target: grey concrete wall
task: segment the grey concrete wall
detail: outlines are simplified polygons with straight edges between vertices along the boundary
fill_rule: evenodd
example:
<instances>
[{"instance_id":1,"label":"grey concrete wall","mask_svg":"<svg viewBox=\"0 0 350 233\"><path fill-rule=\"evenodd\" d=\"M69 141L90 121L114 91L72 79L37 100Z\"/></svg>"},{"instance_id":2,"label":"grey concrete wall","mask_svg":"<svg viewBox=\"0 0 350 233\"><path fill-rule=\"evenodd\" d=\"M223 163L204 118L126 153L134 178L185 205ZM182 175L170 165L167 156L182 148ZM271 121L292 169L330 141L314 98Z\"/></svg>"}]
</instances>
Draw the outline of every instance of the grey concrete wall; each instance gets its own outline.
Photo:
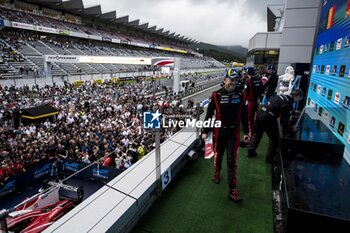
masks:
<instances>
[{"instance_id":1,"label":"grey concrete wall","mask_svg":"<svg viewBox=\"0 0 350 233\"><path fill-rule=\"evenodd\" d=\"M285 14L285 20L284 27L282 33L281 39L279 63L278 70L278 74L282 74L287 66L296 63L311 63L313 47L314 40L318 17L319 9L320 3L321 5L321 0L288 0L286 5Z\"/></svg>"}]
</instances>

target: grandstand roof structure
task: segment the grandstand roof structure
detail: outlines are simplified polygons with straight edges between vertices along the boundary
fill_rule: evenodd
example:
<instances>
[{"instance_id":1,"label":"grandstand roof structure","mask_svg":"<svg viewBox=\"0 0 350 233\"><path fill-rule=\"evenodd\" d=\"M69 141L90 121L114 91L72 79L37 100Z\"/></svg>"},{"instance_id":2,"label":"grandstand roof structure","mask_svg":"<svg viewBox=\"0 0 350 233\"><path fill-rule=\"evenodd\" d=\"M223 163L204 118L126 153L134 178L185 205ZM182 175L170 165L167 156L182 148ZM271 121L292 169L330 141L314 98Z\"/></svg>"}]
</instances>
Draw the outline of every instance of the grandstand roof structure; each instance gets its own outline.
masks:
<instances>
[{"instance_id":1,"label":"grandstand roof structure","mask_svg":"<svg viewBox=\"0 0 350 233\"><path fill-rule=\"evenodd\" d=\"M78 16L85 17L92 17L97 18L103 20L107 20L116 23L121 24L151 33L155 33L161 36L171 39L176 40L187 43L195 43L196 41L194 39L180 35L175 32L171 32L162 28L156 31L157 26L150 26L149 28L149 23L144 23L140 24L140 19L130 20L128 15L124 16L118 16L116 11L102 12L101 4L99 5L88 7L84 6L83 0L23 0L27 2L38 4L46 6L52 9L58 10L70 13Z\"/></svg>"}]
</instances>

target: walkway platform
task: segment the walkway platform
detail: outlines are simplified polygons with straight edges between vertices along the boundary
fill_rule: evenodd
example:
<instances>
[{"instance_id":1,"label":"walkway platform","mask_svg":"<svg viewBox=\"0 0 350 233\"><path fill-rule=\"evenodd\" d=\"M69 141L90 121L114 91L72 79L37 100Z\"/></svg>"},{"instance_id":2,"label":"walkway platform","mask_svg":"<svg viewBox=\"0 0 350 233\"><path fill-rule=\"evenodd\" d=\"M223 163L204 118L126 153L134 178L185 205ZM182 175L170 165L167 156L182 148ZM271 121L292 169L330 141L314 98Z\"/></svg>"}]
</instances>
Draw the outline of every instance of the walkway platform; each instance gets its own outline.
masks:
<instances>
[{"instance_id":1,"label":"walkway platform","mask_svg":"<svg viewBox=\"0 0 350 233\"><path fill-rule=\"evenodd\" d=\"M267 149L267 139L264 137L259 148L257 157L253 158L248 158L246 149L241 149L238 158L238 189L244 201L239 204L234 203L228 199L228 192L226 166L225 158L223 162L222 180L220 184L214 184L211 180L213 173L213 160L206 160L202 158L198 158L187 165L182 172L167 188L160 199L156 202L141 220L139 224L133 229L132 233L202 233L273 233L272 202L271 165L265 163L265 153Z\"/></svg>"}]
</instances>

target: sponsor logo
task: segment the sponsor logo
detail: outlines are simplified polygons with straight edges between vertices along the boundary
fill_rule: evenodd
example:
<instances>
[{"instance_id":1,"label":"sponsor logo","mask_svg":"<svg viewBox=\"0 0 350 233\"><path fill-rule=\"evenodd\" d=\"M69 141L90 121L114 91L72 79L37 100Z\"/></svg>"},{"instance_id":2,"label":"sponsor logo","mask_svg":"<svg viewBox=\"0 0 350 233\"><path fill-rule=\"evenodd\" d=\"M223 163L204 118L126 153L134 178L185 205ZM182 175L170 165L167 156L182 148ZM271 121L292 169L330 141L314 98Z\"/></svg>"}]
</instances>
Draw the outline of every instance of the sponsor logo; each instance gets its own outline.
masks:
<instances>
[{"instance_id":1,"label":"sponsor logo","mask_svg":"<svg viewBox=\"0 0 350 233\"><path fill-rule=\"evenodd\" d=\"M343 107L347 109L349 108L349 103L350 97L349 96L345 96L343 102Z\"/></svg>"},{"instance_id":2,"label":"sponsor logo","mask_svg":"<svg viewBox=\"0 0 350 233\"><path fill-rule=\"evenodd\" d=\"M15 190L15 180L8 182L1 190L0 188L0 193L2 193L7 192L7 193L11 192Z\"/></svg>"},{"instance_id":3,"label":"sponsor logo","mask_svg":"<svg viewBox=\"0 0 350 233\"><path fill-rule=\"evenodd\" d=\"M349 36L346 36L344 40L344 47L349 47L350 43L350 39Z\"/></svg>"},{"instance_id":4,"label":"sponsor logo","mask_svg":"<svg viewBox=\"0 0 350 233\"><path fill-rule=\"evenodd\" d=\"M58 31L54 28L45 27L41 26L38 26L36 27L37 31L47 32L50 33L55 33Z\"/></svg>"},{"instance_id":5,"label":"sponsor logo","mask_svg":"<svg viewBox=\"0 0 350 233\"><path fill-rule=\"evenodd\" d=\"M334 128L336 120L334 116L332 116L330 122L330 127Z\"/></svg>"},{"instance_id":6,"label":"sponsor logo","mask_svg":"<svg viewBox=\"0 0 350 233\"><path fill-rule=\"evenodd\" d=\"M69 171L76 172L79 170L79 165L80 164L71 162L66 162L65 165L65 169Z\"/></svg>"},{"instance_id":7,"label":"sponsor logo","mask_svg":"<svg viewBox=\"0 0 350 233\"><path fill-rule=\"evenodd\" d=\"M120 43L123 44L128 44L131 43L127 40L120 40Z\"/></svg>"},{"instance_id":8,"label":"sponsor logo","mask_svg":"<svg viewBox=\"0 0 350 233\"><path fill-rule=\"evenodd\" d=\"M76 56L62 56L56 55L58 56L47 56L47 60L50 61L73 61L78 59L78 57Z\"/></svg>"},{"instance_id":9,"label":"sponsor logo","mask_svg":"<svg viewBox=\"0 0 350 233\"><path fill-rule=\"evenodd\" d=\"M144 112L144 120L143 124L145 129L159 129L161 126L161 115L162 115L157 109L157 112Z\"/></svg>"},{"instance_id":10,"label":"sponsor logo","mask_svg":"<svg viewBox=\"0 0 350 233\"><path fill-rule=\"evenodd\" d=\"M330 65L327 65L326 68L326 75L329 75L330 71Z\"/></svg>"},{"instance_id":11,"label":"sponsor logo","mask_svg":"<svg viewBox=\"0 0 350 233\"><path fill-rule=\"evenodd\" d=\"M339 77L344 77L345 75L346 66L344 65L342 65L340 66Z\"/></svg>"},{"instance_id":12,"label":"sponsor logo","mask_svg":"<svg viewBox=\"0 0 350 233\"><path fill-rule=\"evenodd\" d=\"M341 94L338 92L335 93L334 103L339 104L340 100L340 98Z\"/></svg>"},{"instance_id":13,"label":"sponsor logo","mask_svg":"<svg viewBox=\"0 0 350 233\"><path fill-rule=\"evenodd\" d=\"M326 110L324 113L324 120L327 121L328 119L328 112Z\"/></svg>"},{"instance_id":14,"label":"sponsor logo","mask_svg":"<svg viewBox=\"0 0 350 233\"><path fill-rule=\"evenodd\" d=\"M337 41L336 50L340 50L342 45L342 38L339 38Z\"/></svg>"},{"instance_id":15,"label":"sponsor logo","mask_svg":"<svg viewBox=\"0 0 350 233\"><path fill-rule=\"evenodd\" d=\"M70 32L65 30L60 30L59 29L58 34L63 35L70 35Z\"/></svg>"},{"instance_id":16,"label":"sponsor logo","mask_svg":"<svg viewBox=\"0 0 350 233\"><path fill-rule=\"evenodd\" d=\"M50 173L51 167L51 163L47 163L49 164L46 164L42 167L36 170L34 174L34 178L37 179L45 175Z\"/></svg>"},{"instance_id":17,"label":"sponsor logo","mask_svg":"<svg viewBox=\"0 0 350 233\"><path fill-rule=\"evenodd\" d=\"M94 170L93 168L93 176L96 177L105 179L109 179L109 170L103 169L99 169L95 168Z\"/></svg>"},{"instance_id":18,"label":"sponsor logo","mask_svg":"<svg viewBox=\"0 0 350 233\"><path fill-rule=\"evenodd\" d=\"M345 125L341 122L339 122L338 127L338 131L337 132L342 136L343 136L345 128Z\"/></svg>"},{"instance_id":19,"label":"sponsor logo","mask_svg":"<svg viewBox=\"0 0 350 233\"><path fill-rule=\"evenodd\" d=\"M156 112L145 112L144 115L144 124L143 124L145 129L171 128L178 128L176 127L183 128L220 128L221 126L221 121L212 119L209 119L205 121L197 120L188 116L177 115L171 116L173 115L162 117L162 114L158 111Z\"/></svg>"},{"instance_id":20,"label":"sponsor logo","mask_svg":"<svg viewBox=\"0 0 350 233\"><path fill-rule=\"evenodd\" d=\"M102 41L112 42L112 39L111 38L103 37L102 36Z\"/></svg>"},{"instance_id":21,"label":"sponsor logo","mask_svg":"<svg viewBox=\"0 0 350 233\"><path fill-rule=\"evenodd\" d=\"M12 27L17 28L26 29L33 30L34 28L34 26L30 24L16 22L12 22Z\"/></svg>"}]
</instances>

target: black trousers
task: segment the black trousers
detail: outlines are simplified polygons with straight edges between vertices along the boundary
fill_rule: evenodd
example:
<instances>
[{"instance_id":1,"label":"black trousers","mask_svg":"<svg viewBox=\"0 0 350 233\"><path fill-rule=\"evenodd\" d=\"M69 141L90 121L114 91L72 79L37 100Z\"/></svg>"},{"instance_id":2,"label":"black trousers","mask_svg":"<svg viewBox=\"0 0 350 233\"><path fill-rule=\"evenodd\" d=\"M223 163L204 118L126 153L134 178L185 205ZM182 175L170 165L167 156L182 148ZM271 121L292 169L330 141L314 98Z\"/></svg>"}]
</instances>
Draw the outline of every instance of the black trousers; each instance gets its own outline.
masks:
<instances>
[{"instance_id":1,"label":"black trousers","mask_svg":"<svg viewBox=\"0 0 350 233\"><path fill-rule=\"evenodd\" d=\"M276 118L268 113L261 110L259 110L257 114L257 116L255 128L255 133L251 142L251 144L248 148L248 154L255 154L255 152L259 145L263 135L265 131L269 138L269 145L266 156L266 159L271 161L275 156L277 152L279 144L280 139L278 127L278 123Z\"/></svg>"},{"instance_id":2,"label":"black trousers","mask_svg":"<svg viewBox=\"0 0 350 233\"><path fill-rule=\"evenodd\" d=\"M227 168L228 184L230 189L236 189L237 177L236 175L237 171L237 158L240 139L240 128L215 128L214 131L214 168L216 172L220 172L222 168L222 164L223 156L226 149L227 155Z\"/></svg>"}]
</instances>

